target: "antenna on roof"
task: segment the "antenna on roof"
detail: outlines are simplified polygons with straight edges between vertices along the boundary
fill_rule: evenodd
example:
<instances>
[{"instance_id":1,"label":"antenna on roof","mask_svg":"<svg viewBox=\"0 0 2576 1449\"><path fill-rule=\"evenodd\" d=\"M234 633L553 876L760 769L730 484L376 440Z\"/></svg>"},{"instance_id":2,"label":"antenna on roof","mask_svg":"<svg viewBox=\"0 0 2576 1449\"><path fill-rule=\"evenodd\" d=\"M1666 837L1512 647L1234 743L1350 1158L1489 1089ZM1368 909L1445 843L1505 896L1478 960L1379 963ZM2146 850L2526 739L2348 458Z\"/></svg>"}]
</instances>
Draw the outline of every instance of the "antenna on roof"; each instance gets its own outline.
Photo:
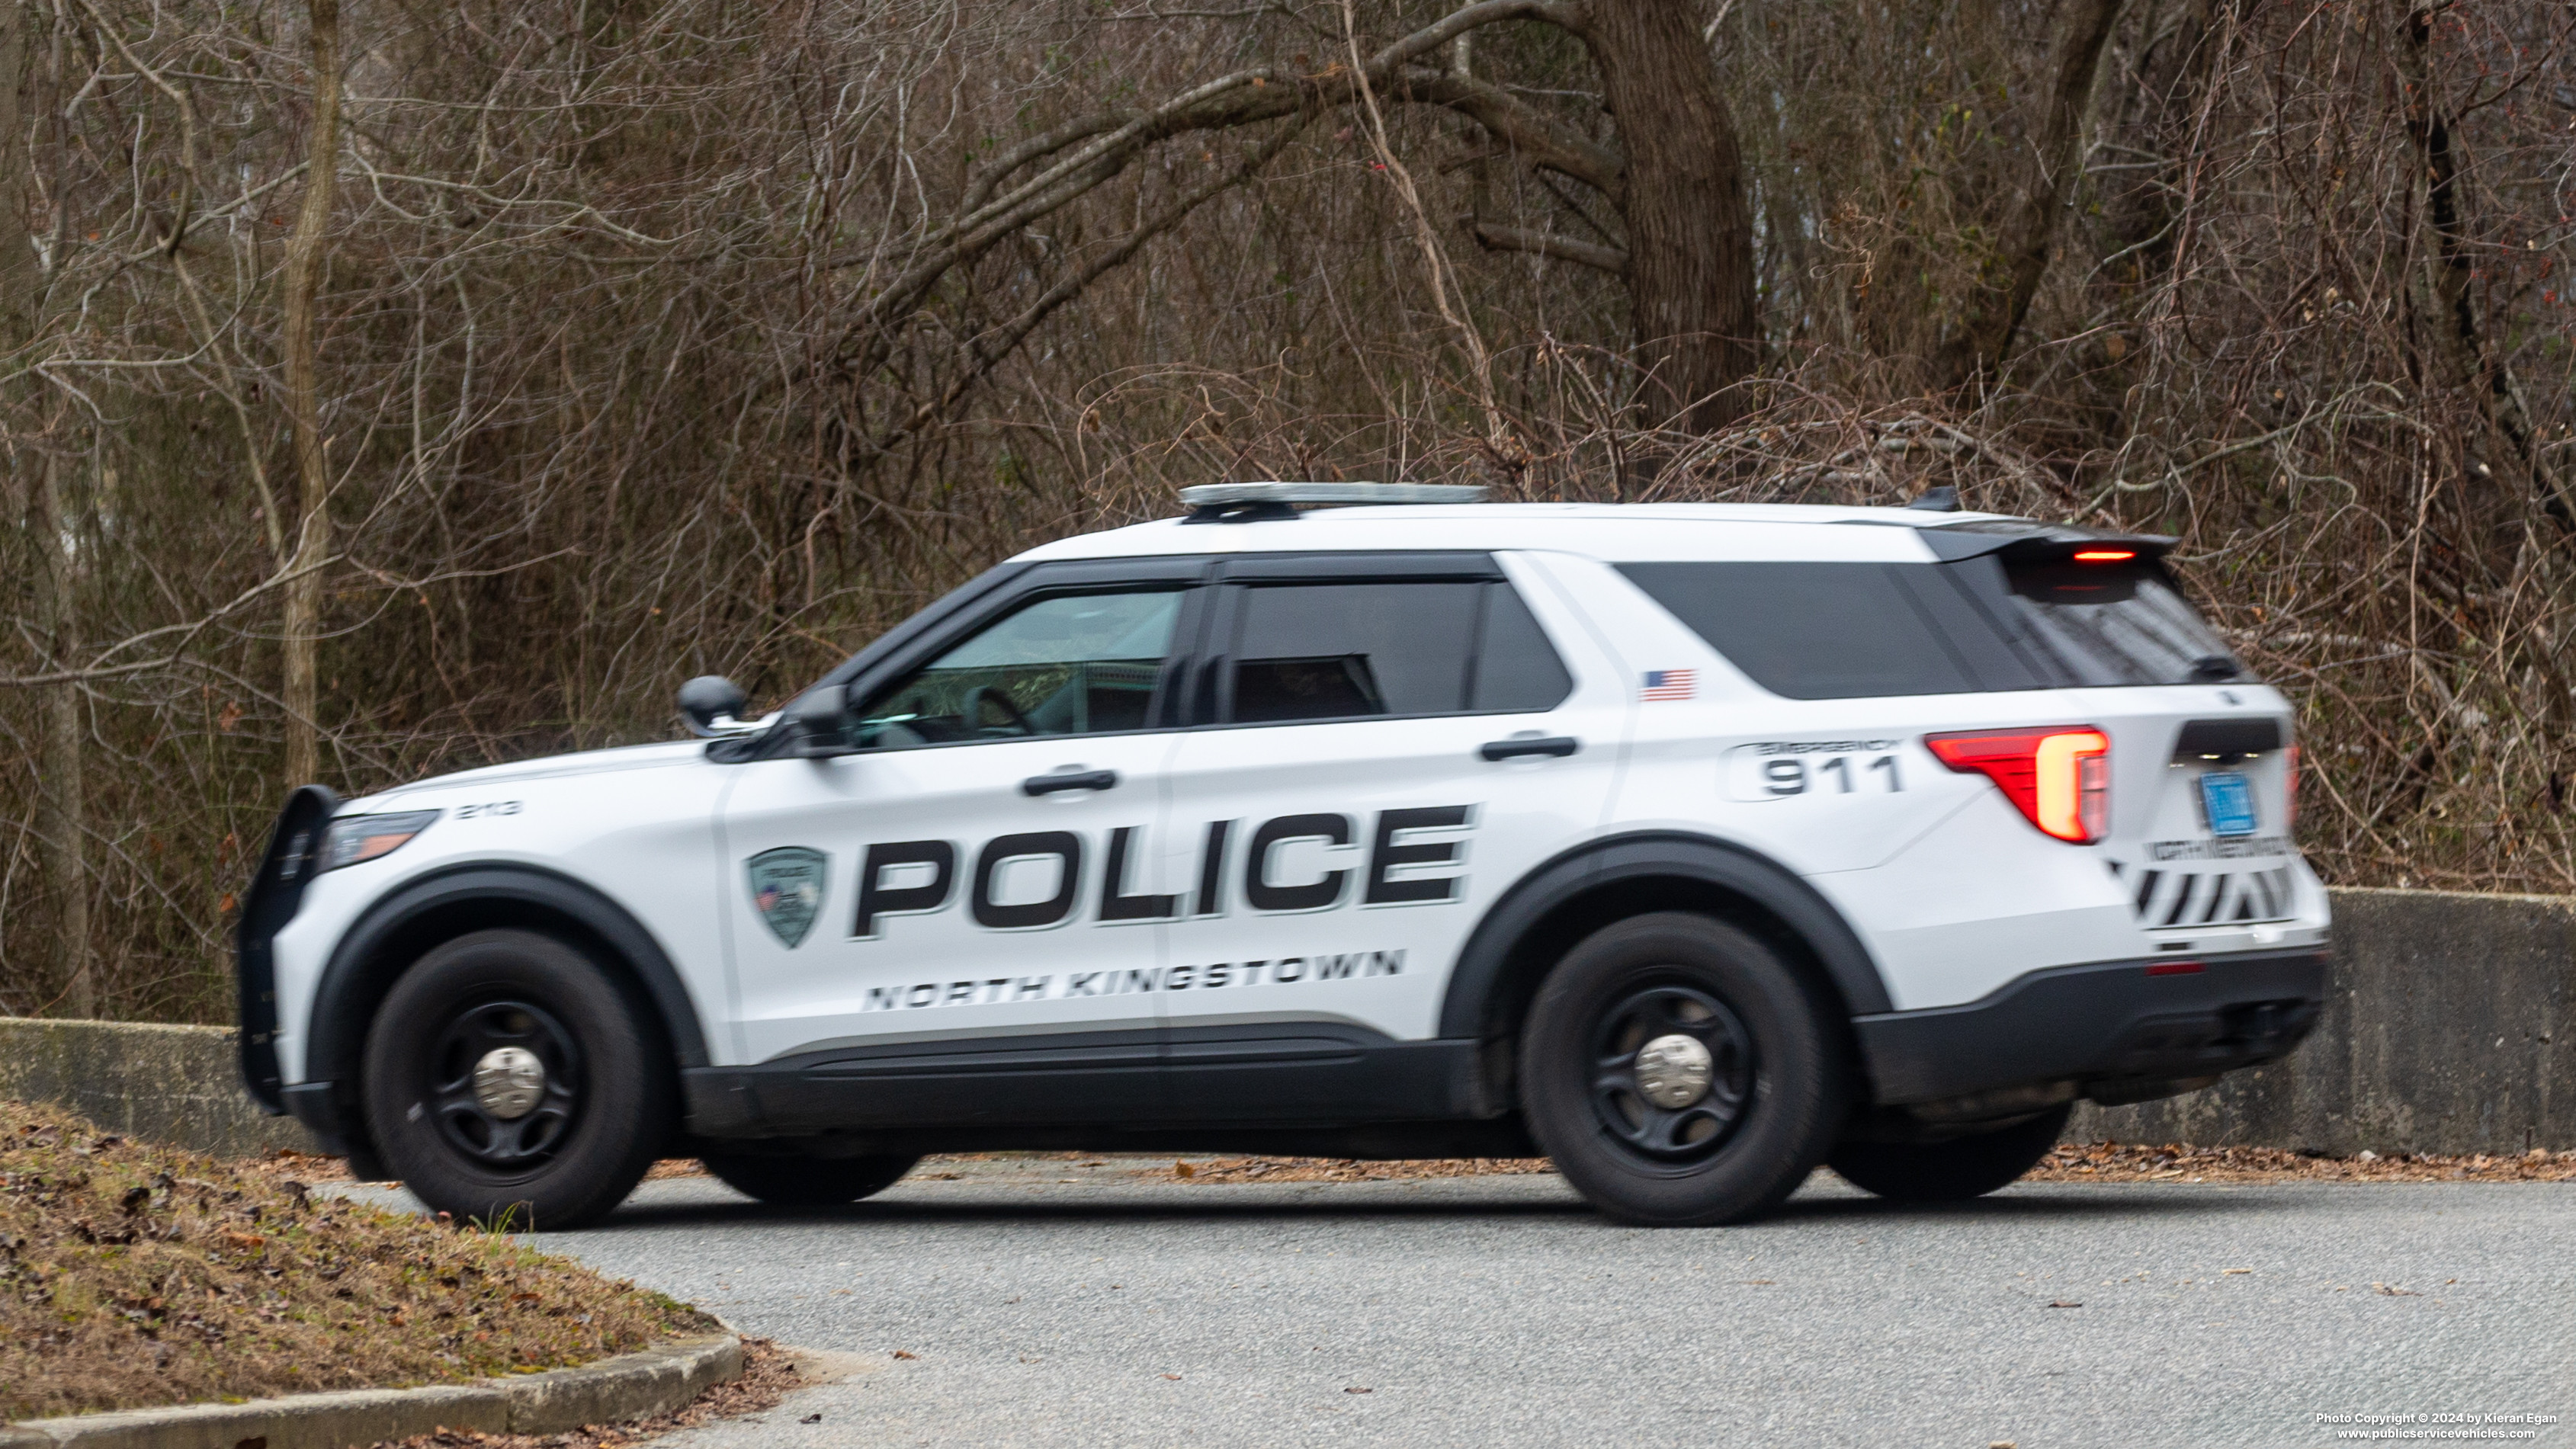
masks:
<instances>
[{"instance_id":1,"label":"antenna on roof","mask_svg":"<svg viewBox=\"0 0 2576 1449\"><path fill-rule=\"evenodd\" d=\"M1929 511L1959 511L1957 491L1952 485L1930 487L1912 501L1905 505L1907 509Z\"/></svg>"},{"instance_id":2,"label":"antenna on roof","mask_svg":"<svg viewBox=\"0 0 2576 1449\"><path fill-rule=\"evenodd\" d=\"M1395 484L1364 482L1258 481L1237 483L1197 485L1178 490L1181 501L1194 509L1186 524L1233 523L1295 519L1297 504L1456 504L1482 501L1488 490L1481 485Z\"/></svg>"}]
</instances>

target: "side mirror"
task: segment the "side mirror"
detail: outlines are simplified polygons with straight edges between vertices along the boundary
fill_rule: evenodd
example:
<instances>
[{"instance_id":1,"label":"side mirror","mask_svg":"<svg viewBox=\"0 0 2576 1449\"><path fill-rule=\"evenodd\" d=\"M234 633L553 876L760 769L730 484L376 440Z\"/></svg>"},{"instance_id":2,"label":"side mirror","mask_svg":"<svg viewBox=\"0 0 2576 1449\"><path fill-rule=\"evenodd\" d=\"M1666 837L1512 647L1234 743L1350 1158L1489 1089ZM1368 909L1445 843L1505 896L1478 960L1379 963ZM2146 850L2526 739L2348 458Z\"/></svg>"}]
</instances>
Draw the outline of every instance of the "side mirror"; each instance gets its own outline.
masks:
<instances>
[{"instance_id":1,"label":"side mirror","mask_svg":"<svg viewBox=\"0 0 2576 1449\"><path fill-rule=\"evenodd\" d=\"M741 727L739 716L747 702L747 694L727 678L709 675L691 679L678 690L677 706L694 733L705 738L738 732Z\"/></svg>"},{"instance_id":2,"label":"side mirror","mask_svg":"<svg viewBox=\"0 0 2576 1449\"><path fill-rule=\"evenodd\" d=\"M783 723L796 734L800 753L810 757L842 754L850 748L847 740L848 696L845 685L825 685L811 690L791 703L784 712Z\"/></svg>"}]
</instances>

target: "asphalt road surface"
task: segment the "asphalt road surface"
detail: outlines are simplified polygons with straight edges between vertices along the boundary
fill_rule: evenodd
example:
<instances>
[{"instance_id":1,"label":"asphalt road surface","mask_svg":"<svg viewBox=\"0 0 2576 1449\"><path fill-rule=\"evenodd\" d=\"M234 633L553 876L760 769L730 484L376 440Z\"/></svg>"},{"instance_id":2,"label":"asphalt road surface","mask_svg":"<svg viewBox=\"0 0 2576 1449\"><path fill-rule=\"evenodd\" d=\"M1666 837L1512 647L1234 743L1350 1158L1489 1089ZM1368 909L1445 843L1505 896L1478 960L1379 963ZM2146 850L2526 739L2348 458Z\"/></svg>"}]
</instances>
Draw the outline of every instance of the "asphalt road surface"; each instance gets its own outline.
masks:
<instances>
[{"instance_id":1,"label":"asphalt road surface","mask_svg":"<svg viewBox=\"0 0 2576 1449\"><path fill-rule=\"evenodd\" d=\"M1096 1165L1024 1160L967 1165L844 1209L780 1213L757 1209L710 1179L651 1182L607 1225L541 1237L542 1246L701 1304L749 1333L832 1354L847 1375L761 1417L675 1434L667 1449L890 1444L1283 1445L1307 1443L1933 1446L2334 1445L2345 1414L2536 1413L2560 1417L2522 1443L2576 1447L2576 1190L2562 1184L2026 1184L1972 1204L1929 1209L1883 1205L1821 1174L1773 1221L1691 1232L1622 1229L1591 1214L1552 1176L1278 1186L1137 1181L1128 1159Z\"/></svg>"}]
</instances>

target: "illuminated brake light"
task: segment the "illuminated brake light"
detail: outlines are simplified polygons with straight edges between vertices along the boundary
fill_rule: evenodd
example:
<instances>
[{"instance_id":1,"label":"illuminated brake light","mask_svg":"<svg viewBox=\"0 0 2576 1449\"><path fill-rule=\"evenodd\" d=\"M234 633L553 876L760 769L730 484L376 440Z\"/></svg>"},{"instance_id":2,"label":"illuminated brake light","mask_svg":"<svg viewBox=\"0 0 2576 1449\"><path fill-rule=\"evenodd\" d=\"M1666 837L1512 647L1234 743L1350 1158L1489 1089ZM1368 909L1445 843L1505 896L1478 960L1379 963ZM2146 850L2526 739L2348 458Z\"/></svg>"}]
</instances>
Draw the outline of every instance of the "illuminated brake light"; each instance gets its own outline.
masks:
<instances>
[{"instance_id":1,"label":"illuminated brake light","mask_svg":"<svg viewBox=\"0 0 2576 1449\"><path fill-rule=\"evenodd\" d=\"M2107 832L2110 741L2097 727L2057 726L1929 735L1924 744L1945 766L1960 773L1982 773L1991 779L2024 816L2047 835L2072 843L2093 843Z\"/></svg>"},{"instance_id":2,"label":"illuminated brake light","mask_svg":"<svg viewBox=\"0 0 2576 1449\"><path fill-rule=\"evenodd\" d=\"M2124 562L2132 560L2138 555L2132 550L2100 549L2079 551L2072 555L2073 561L2085 563L2103 563Z\"/></svg>"}]
</instances>

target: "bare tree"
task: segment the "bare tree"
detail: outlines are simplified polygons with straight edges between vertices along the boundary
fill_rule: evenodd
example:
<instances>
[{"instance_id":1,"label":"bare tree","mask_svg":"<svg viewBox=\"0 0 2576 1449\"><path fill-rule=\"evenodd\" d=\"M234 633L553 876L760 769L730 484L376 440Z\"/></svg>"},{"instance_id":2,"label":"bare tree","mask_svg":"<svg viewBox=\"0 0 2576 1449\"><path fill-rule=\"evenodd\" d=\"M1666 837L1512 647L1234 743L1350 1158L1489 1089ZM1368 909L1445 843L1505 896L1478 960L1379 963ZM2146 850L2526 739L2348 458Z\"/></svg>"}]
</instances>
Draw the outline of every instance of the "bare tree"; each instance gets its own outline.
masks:
<instances>
[{"instance_id":1,"label":"bare tree","mask_svg":"<svg viewBox=\"0 0 2576 1449\"><path fill-rule=\"evenodd\" d=\"M673 683L715 669L774 699L959 578L1040 538L1168 513L1174 485L1244 476L1475 479L1518 497L1894 502L1945 484L1980 506L2182 534L2176 557L2235 646L2300 701L2312 857L2337 880L2576 889L2576 739L2567 726L2576 542L2548 509L2576 457L2569 335L2576 13L2563 5L2101 0L1350 0L1196 9L1085 0L825 0L789 9L667 0L644 12L565 0L460 0L444 7L23 0L0 187L0 420L14 520L0 545L0 1009L81 1010L187 1019L221 1012L230 911L283 787L320 774L354 793L458 766L666 735Z\"/></svg>"},{"instance_id":2,"label":"bare tree","mask_svg":"<svg viewBox=\"0 0 2576 1449\"><path fill-rule=\"evenodd\" d=\"M323 560L331 550L330 473L321 423L321 395L315 356L315 312L338 167L341 77L339 0L307 0L312 101L302 197L282 268L284 408L290 422L297 485L296 542L283 619L286 773L291 780L308 780L318 776L318 643Z\"/></svg>"}]
</instances>

